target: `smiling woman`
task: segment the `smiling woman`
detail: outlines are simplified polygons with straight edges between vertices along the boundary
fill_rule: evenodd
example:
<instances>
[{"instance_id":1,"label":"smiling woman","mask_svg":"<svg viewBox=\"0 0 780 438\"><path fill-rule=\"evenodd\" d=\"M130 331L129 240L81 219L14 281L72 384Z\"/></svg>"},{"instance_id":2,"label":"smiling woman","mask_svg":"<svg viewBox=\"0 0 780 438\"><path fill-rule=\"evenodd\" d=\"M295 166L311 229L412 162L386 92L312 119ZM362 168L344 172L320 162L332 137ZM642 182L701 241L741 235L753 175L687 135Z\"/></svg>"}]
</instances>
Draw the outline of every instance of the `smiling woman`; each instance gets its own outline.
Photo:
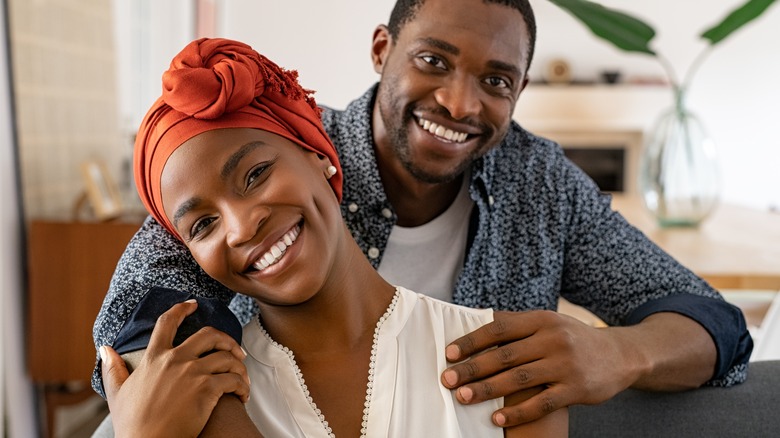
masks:
<instances>
[{"instance_id":1,"label":"smiling woman","mask_svg":"<svg viewBox=\"0 0 780 438\"><path fill-rule=\"evenodd\" d=\"M568 428L566 408L535 422L503 430L491 423L492 413L506 404L514 404L540 392L538 388L474 405L462 405L438 378L446 366L445 344L493 320L492 309L469 309L445 303L387 283L366 259L342 220L340 206L342 175L335 148L322 128L317 106L297 82L295 73L286 71L240 42L220 39L200 39L188 45L173 61L163 77L165 91L147 114L137 137L134 163L138 190L147 209L168 231L183 242L203 270L229 288L254 298L261 311L244 329L239 350L236 339L214 330L200 330L181 344L172 344L177 324L196 309L193 301L173 306L153 328L157 315L134 315L125 328L150 332L148 346L129 380L122 362L108 346L101 349L104 381L115 429L174 434L218 431L245 435L261 432L270 436L467 436L496 437L527 433L536 436L563 436ZM247 404L245 411L224 393L236 395ZM159 414L151 424L142 413L152 410ZM224 425L226 411L232 420Z\"/></svg>"}]
</instances>

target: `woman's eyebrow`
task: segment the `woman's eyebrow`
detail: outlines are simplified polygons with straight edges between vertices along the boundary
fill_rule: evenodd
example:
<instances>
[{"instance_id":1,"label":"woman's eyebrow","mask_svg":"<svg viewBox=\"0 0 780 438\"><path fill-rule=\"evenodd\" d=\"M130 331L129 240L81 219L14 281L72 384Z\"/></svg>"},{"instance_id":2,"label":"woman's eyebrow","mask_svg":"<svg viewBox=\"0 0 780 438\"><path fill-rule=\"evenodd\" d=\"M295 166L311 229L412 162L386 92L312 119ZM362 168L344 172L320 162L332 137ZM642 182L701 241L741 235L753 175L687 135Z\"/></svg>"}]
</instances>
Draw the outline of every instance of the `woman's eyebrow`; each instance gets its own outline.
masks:
<instances>
[{"instance_id":1,"label":"woman's eyebrow","mask_svg":"<svg viewBox=\"0 0 780 438\"><path fill-rule=\"evenodd\" d=\"M221 171L220 176L224 180L233 172L238 165L241 159L253 150L259 147L266 145L266 143L258 140L248 143L244 145L236 152L230 156L224 165Z\"/></svg>"},{"instance_id":2,"label":"woman's eyebrow","mask_svg":"<svg viewBox=\"0 0 780 438\"><path fill-rule=\"evenodd\" d=\"M174 214L173 221L174 228L178 228L178 224L181 218L187 214L191 210L197 206L201 202L201 198L193 197L181 204Z\"/></svg>"}]
</instances>

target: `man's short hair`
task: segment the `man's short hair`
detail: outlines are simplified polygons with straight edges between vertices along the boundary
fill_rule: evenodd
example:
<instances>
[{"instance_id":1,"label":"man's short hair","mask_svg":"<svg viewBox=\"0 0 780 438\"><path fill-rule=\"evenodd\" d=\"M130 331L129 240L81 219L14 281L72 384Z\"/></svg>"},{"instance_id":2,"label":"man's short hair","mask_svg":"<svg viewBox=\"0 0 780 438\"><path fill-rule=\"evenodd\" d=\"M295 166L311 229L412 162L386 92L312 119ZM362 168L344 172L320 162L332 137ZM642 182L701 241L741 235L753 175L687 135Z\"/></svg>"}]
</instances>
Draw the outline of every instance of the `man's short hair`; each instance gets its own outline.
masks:
<instances>
[{"instance_id":1,"label":"man's short hair","mask_svg":"<svg viewBox=\"0 0 780 438\"><path fill-rule=\"evenodd\" d=\"M529 42L529 46L527 56L526 73L530 67L535 48L536 34L536 25L534 12L528 0L483 0L484 3L492 3L504 5L515 9L521 14L525 22L528 34ZM398 0L392 10L388 24L388 30L393 39L397 39L403 26L414 19L425 0Z\"/></svg>"}]
</instances>

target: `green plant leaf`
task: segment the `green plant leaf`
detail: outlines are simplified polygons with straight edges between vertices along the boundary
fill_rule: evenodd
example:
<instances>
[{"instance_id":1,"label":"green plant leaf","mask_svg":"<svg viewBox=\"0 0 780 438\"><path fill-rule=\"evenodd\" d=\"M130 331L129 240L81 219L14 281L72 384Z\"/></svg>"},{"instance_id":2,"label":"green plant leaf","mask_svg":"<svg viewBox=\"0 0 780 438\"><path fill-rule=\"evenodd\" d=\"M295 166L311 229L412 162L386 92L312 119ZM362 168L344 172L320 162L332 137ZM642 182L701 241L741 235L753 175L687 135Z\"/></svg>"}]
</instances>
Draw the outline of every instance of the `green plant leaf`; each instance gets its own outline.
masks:
<instances>
[{"instance_id":1,"label":"green plant leaf","mask_svg":"<svg viewBox=\"0 0 780 438\"><path fill-rule=\"evenodd\" d=\"M710 45L715 45L727 37L735 31L759 16L770 6L776 1L774 0L750 0L733 11L723 19L723 21L702 33L701 37L710 41Z\"/></svg>"},{"instance_id":2,"label":"green plant leaf","mask_svg":"<svg viewBox=\"0 0 780 438\"><path fill-rule=\"evenodd\" d=\"M620 49L632 52L639 52L651 55L656 54L649 46L649 42L655 37L655 31L651 26L636 18L619 11L607 8L594 2L583 0L549 0L554 4L568 12L583 23L597 36L611 43Z\"/></svg>"}]
</instances>

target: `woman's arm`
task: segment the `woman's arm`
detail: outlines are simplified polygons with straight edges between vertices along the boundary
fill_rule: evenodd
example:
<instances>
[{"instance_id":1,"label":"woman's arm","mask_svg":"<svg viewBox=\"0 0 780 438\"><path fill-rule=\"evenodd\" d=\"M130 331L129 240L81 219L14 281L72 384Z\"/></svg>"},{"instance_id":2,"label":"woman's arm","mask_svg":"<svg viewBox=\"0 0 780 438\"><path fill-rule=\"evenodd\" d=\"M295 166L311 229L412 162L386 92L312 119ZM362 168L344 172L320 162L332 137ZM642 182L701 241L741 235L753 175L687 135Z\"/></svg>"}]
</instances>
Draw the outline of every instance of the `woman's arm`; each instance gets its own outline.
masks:
<instances>
[{"instance_id":1,"label":"woman's arm","mask_svg":"<svg viewBox=\"0 0 780 438\"><path fill-rule=\"evenodd\" d=\"M175 305L158 319L153 331L146 352L131 376L122 358L111 347L105 346L100 348L104 384L116 436L131 434L139 436L196 436L202 431L223 394L233 393L243 401L247 401L249 394L249 381L243 362L245 355L236 341L226 333L210 328L203 328L176 347L172 345L177 329L186 316L193 313L197 307L197 302L189 301Z\"/></svg>"},{"instance_id":2,"label":"woman's arm","mask_svg":"<svg viewBox=\"0 0 780 438\"><path fill-rule=\"evenodd\" d=\"M238 397L233 394L225 394L220 398L203 430L199 437L223 437L228 436L252 438L262 438L263 436L257 429L247 413L243 403Z\"/></svg>"}]
</instances>

